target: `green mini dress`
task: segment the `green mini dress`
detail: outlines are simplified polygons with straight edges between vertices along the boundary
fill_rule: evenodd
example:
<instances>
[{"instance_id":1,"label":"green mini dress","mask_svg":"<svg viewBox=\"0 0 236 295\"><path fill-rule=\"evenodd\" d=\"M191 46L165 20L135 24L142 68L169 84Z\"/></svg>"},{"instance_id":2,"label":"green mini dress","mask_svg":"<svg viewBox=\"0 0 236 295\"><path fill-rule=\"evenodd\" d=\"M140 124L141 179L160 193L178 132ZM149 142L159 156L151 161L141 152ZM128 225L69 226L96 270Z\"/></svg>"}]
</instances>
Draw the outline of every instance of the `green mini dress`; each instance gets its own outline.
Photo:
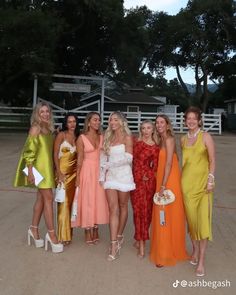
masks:
<instances>
[{"instance_id":1,"label":"green mini dress","mask_svg":"<svg viewBox=\"0 0 236 295\"><path fill-rule=\"evenodd\" d=\"M44 177L37 187L38 188L43 189L54 188L55 186L54 170L53 161L53 137L51 133L47 134L41 134L34 136L28 135L18 164L14 181L14 187L22 186L31 187L35 187L35 185L29 184L27 180L27 176L24 174L23 169L27 166L31 165L36 168L43 177Z\"/></svg>"}]
</instances>

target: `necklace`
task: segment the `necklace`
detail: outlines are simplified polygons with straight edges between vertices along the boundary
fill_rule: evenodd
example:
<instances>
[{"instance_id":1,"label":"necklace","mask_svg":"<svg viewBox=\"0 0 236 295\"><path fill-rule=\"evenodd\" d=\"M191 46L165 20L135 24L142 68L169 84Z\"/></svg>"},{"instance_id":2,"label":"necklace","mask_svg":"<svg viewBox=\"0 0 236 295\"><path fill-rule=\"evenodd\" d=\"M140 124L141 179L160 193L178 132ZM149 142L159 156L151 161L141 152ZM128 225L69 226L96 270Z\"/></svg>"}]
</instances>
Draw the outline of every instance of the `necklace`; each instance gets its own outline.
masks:
<instances>
[{"instance_id":1,"label":"necklace","mask_svg":"<svg viewBox=\"0 0 236 295\"><path fill-rule=\"evenodd\" d=\"M196 137L200 131L200 127L195 133L191 134L188 132L187 135L188 138L191 139Z\"/></svg>"}]
</instances>

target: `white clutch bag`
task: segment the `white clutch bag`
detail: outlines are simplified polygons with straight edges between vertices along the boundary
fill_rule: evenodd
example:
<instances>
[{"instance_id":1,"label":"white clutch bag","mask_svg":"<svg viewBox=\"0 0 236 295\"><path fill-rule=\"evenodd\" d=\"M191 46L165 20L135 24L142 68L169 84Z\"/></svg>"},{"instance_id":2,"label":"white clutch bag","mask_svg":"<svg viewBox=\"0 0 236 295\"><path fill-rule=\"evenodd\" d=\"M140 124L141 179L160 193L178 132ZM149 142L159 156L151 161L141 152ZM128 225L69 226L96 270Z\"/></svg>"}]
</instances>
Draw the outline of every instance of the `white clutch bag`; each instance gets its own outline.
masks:
<instances>
[{"instance_id":1,"label":"white clutch bag","mask_svg":"<svg viewBox=\"0 0 236 295\"><path fill-rule=\"evenodd\" d=\"M58 183L58 184L55 191L55 202L63 203L65 200L65 188L64 183Z\"/></svg>"},{"instance_id":2,"label":"white clutch bag","mask_svg":"<svg viewBox=\"0 0 236 295\"><path fill-rule=\"evenodd\" d=\"M171 190L167 189L168 190L164 190L162 198L159 194L160 193L155 193L153 197L153 202L157 205L167 205L174 202L175 200L175 196L173 192Z\"/></svg>"}]
</instances>

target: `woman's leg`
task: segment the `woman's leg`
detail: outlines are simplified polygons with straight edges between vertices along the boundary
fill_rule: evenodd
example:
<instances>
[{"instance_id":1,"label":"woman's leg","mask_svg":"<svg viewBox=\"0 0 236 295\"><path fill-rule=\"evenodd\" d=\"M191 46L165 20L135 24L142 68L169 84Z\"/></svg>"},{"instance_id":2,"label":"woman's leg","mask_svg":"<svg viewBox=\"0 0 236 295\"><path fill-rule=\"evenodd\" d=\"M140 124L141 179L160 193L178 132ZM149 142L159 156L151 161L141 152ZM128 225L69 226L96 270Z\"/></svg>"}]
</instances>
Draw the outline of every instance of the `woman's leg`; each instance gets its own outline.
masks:
<instances>
[{"instance_id":1,"label":"woman's leg","mask_svg":"<svg viewBox=\"0 0 236 295\"><path fill-rule=\"evenodd\" d=\"M120 192L119 190L118 194L119 202L119 208L120 212L119 217L119 225L117 234L119 238L119 240L123 240L123 232L127 222L128 216L128 208L129 192Z\"/></svg>"},{"instance_id":2,"label":"woman's leg","mask_svg":"<svg viewBox=\"0 0 236 295\"><path fill-rule=\"evenodd\" d=\"M118 230L119 224L119 210L118 193L116 190L108 189L107 188L106 193L108 203L109 211L109 218L110 236L110 240L112 241L116 241L117 239ZM116 243L112 243L111 246L111 255L113 255L114 256L117 250L117 245Z\"/></svg>"},{"instance_id":3,"label":"woman's leg","mask_svg":"<svg viewBox=\"0 0 236 295\"><path fill-rule=\"evenodd\" d=\"M194 265L198 265L197 264L199 260L199 241L197 240L192 240L192 244L193 250L190 263Z\"/></svg>"},{"instance_id":4,"label":"woman's leg","mask_svg":"<svg viewBox=\"0 0 236 295\"><path fill-rule=\"evenodd\" d=\"M33 207L33 211L32 224L31 231L35 239L39 239L38 226L39 225L42 214L43 213L44 205L43 199L41 194L38 190L36 200Z\"/></svg>"},{"instance_id":5,"label":"woman's leg","mask_svg":"<svg viewBox=\"0 0 236 295\"><path fill-rule=\"evenodd\" d=\"M41 193L44 205L44 215L45 221L48 231L50 237L52 242L54 243L58 243L58 241L56 235L54 226L53 209L53 196L52 189L39 189L40 193Z\"/></svg>"},{"instance_id":6,"label":"woman's leg","mask_svg":"<svg viewBox=\"0 0 236 295\"><path fill-rule=\"evenodd\" d=\"M203 276L205 273L204 265L205 255L206 250L208 241L207 239L203 239L205 240L200 240L199 245L200 245L199 250L199 260L198 265L196 270L196 274L200 276Z\"/></svg>"}]
</instances>

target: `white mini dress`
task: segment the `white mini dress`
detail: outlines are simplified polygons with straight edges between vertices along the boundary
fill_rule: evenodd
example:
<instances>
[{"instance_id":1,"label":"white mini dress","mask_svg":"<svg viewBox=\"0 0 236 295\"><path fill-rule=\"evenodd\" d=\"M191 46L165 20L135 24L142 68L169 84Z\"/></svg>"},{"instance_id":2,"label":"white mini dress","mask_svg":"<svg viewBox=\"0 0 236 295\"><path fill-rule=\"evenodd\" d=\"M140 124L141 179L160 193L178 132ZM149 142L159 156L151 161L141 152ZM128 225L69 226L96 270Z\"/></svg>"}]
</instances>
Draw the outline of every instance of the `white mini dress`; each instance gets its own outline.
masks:
<instances>
[{"instance_id":1,"label":"white mini dress","mask_svg":"<svg viewBox=\"0 0 236 295\"><path fill-rule=\"evenodd\" d=\"M110 149L108 159L108 166L105 177L104 185L104 189L113 189L118 190L123 192L127 192L131 191L135 189L135 185L132 172L132 160L133 156L125 151L125 145L123 144L118 144L120 145L111 146Z\"/></svg>"}]
</instances>

